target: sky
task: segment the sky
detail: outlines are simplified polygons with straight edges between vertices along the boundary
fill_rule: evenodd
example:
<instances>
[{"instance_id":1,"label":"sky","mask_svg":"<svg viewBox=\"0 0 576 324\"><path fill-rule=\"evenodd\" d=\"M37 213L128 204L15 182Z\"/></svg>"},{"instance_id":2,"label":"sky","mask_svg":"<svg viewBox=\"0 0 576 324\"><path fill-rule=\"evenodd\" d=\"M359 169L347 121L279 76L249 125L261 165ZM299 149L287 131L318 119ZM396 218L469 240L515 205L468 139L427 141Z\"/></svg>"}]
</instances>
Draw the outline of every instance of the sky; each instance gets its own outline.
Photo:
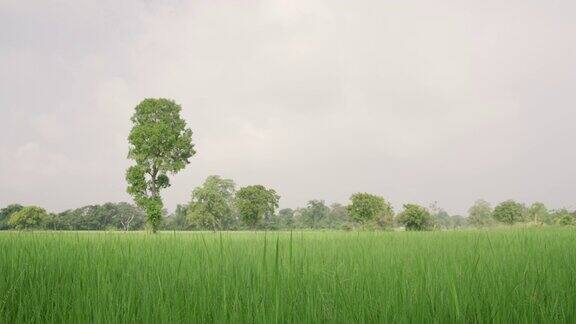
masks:
<instances>
[{"instance_id":1,"label":"sky","mask_svg":"<svg viewBox=\"0 0 576 324\"><path fill-rule=\"evenodd\" d=\"M12 203L38 205L55 212L101 202L131 201L125 183L130 119L136 105L144 98L170 97L182 106L182 115L192 130L197 153L185 170L172 177L172 186L163 193L167 208L190 201L191 191L213 173L235 180L238 185L264 184L281 194L280 207L300 207L313 198L346 204L353 192L369 192L384 196L399 211L403 203L413 202L427 206L435 202L449 212L463 214L480 197L495 204L508 198L527 203L542 201L552 208L576 208L576 2L572 0L438 0L359 0L119 1L107 0L1 0L0 11L0 206Z\"/></svg>"}]
</instances>

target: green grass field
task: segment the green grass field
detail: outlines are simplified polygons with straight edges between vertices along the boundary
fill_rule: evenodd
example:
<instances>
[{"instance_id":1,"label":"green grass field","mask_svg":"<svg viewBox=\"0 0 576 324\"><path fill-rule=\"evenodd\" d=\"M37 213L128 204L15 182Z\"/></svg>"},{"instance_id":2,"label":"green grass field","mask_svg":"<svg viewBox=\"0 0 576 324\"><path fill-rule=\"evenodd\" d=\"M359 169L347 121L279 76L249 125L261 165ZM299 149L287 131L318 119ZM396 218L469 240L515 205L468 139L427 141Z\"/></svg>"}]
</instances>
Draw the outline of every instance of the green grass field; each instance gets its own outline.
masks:
<instances>
[{"instance_id":1,"label":"green grass field","mask_svg":"<svg viewBox=\"0 0 576 324\"><path fill-rule=\"evenodd\" d=\"M162 233L156 236L143 233L28 233L8 232L0 233L0 323L39 322L72 323L229 322L233 323L390 322L490 322L507 323L530 322L576 322L576 231L572 229L504 229L488 231L416 232L276 232L204 233Z\"/></svg>"}]
</instances>

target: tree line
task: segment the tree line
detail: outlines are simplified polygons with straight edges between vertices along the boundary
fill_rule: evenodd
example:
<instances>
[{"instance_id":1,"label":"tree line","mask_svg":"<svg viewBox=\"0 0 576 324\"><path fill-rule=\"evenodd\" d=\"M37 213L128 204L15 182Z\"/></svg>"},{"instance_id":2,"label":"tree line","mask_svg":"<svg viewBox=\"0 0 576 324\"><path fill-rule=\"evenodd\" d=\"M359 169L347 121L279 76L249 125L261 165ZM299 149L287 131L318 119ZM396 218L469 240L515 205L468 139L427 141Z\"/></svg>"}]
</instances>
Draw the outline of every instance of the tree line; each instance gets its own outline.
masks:
<instances>
[{"instance_id":1,"label":"tree line","mask_svg":"<svg viewBox=\"0 0 576 324\"><path fill-rule=\"evenodd\" d=\"M274 190L261 185L254 185L238 188L233 180L214 175L208 177L203 184L193 190L189 202L185 204L179 204L172 213L161 210L157 229L170 230L226 231L243 230L319 230L323 229L344 230L440 230L466 228L479 228L518 224L576 226L576 212L565 209L550 210L542 203L538 202L528 205L511 200L504 201L492 208L491 204L484 200L478 200L470 207L466 216L451 215L435 203L426 207L415 204L405 204L400 211L396 212L389 202L379 195L367 193L354 193L347 205L336 203L329 205L323 200L311 200L303 207L278 209L280 197ZM35 206L22 206L14 203L0 210L0 230L17 229L76 230L119 230L123 231L142 230L150 228L145 210L138 206L123 202L87 206L58 213L48 213L45 209Z\"/></svg>"},{"instance_id":2,"label":"tree line","mask_svg":"<svg viewBox=\"0 0 576 324\"><path fill-rule=\"evenodd\" d=\"M23 206L19 204L12 204L4 208L0 209L0 230L19 229L70 230L121 230L125 231L134 230L140 230L145 228L146 220L146 215L143 210L129 203L122 202L120 203L107 203L100 205L91 205L58 213L52 213L48 212L43 208L35 206Z\"/></svg>"}]
</instances>

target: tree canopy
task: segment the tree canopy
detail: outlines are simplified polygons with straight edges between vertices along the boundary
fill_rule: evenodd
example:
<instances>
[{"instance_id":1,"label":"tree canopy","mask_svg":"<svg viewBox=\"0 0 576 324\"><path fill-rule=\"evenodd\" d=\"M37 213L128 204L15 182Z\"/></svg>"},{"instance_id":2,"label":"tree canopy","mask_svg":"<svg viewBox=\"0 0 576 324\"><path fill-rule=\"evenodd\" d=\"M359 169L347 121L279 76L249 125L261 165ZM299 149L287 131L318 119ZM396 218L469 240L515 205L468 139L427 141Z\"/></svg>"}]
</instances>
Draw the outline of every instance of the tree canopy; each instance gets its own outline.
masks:
<instances>
[{"instance_id":1,"label":"tree canopy","mask_svg":"<svg viewBox=\"0 0 576 324\"><path fill-rule=\"evenodd\" d=\"M19 211L24 208L22 205L16 204L11 204L4 208L0 209L0 230L7 229L9 228L8 220L9 220L11 215Z\"/></svg>"},{"instance_id":2,"label":"tree canopy","mask_svg":"<svg viewBox=\"0 0 576 324\"><path fill-rule=\"evenodd\" d=\"M468 222L472 225L478 227L484 227L492 224L492 209L490 205L487 201L481 199L476 201L474 205L469 208L468 213Z\"/></svg>"},{"instance_id":3,"label":"tree canopy","mask_svg":"<svg viewBox=\"0 0 576 324\"><path fill-rule=\"evenodd\" d=\"M11 215L8 221L9 225L19 230L25 229L29 229L40 228L42 224L48 217L47 212L42 208L34 206L27 206L16 212Z\"/></svg>"},{"instance_id":4,"label":"tree canopy","mask_svg":"<svg viewBox=\"0 0 576 324\"><path fill-rule=\"evenodd\" d=\"M507 201L500 203L494 210L493 214L493 218L498 221L509 225L518 222L522 221L524 218L525 209L524 205L516 202L512 200L507 200Z\"/></svg>"},{"instance_id":5,"label":"tree canopy","mask_svg":"<svg viewBox=\"0 0 576 324\"><path fill-rule=\"evenodd\" d=\"M404 210L399 215L397 220L400 224L404 225L407 230L414 230L418 231L425 230L431 228L432 222L432 218L428 210L421 206L414 204L404 204Z\"/></svg>"},{"instance_id":6,"label":"tree canopy","mask_svg":"<svg viewBox=\"0 0 576 324\"><path fill-rule=\"evenodd\" d=\"M304 208L300 211L301 223L307 227L312 228L317 228L320 226L320 222L324 220L328 215L331 209L325 204L324 200L309 200L306 208Z\"/></svg>"},{"instance_id":7,"label":"tree canopy","mask_svg":"<svg viewBox=\"0 0 576 324\"><path fill-rule=\"evenodd\" d=\"M50 216L46 222L46 228L56 230L122 230L126 231L142 229L146 220L144 212L139 208L133 205L123 202L119 203L107 203L100 205L90 205L79 208L68 210L55 215Z\"/></svg>"},{"instance_id":8,"label":"tree canopy","mask_svg":"<svg viewBox=\"0 0 576 324\"><path fill-rule=\"evenodd\" d=\"M208 177L203 184L192 192L192 199L189 205L188 214L189 221L193 224L209 227L215 231L225 228L230 224L233 214L234 204L235 184L233 180L228 179L224 179L216 175Z\"/></svg>"},{"instance_id":9,"label":"tree canopy","mask_svg":"<svg viewBox=\"0 0 576 324\"><path fill-rule=\"evenodd\" d=\"M560 209L553 212L553 216L555 220L556 224L564 226L575 225L576 225L576 212L571 212L564 208Z\"/></svg>"},{"instance_id":10,"label":"tree canopy","mask_svg":"<svg viewBox=\"0 0 576 324\"><path fill-rule=\"evenodd\" d=\"M267 188L261 185L251 185L253 186L242 187L236 194L236 206L243 222L250 227L253 228L267 215L272 215L278 207L280 197L277 194L275 190Z\"/></svg>"},{"instance_id":11,"label":"tree canopy","mask_svg":"<svg viewBox=\"0 0 576 324\"><path fill-rule=\"evenodd\" d=\"M393 210L391 206L383 197L366 193L355 193L350 197L351 203L347 208L351 218L361 223L364 223L375 220L379 220L379 223L383 226L392 224Z\"/></svg>"}]
</instances>

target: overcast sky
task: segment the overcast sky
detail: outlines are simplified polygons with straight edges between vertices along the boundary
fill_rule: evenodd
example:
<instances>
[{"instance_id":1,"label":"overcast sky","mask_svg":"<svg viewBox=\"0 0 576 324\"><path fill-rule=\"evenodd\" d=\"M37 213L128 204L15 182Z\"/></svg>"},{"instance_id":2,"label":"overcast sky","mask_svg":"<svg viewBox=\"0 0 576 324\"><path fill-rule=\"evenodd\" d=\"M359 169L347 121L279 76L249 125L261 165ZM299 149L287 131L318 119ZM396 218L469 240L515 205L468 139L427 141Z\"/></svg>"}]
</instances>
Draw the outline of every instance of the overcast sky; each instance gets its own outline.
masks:
<instances>
[{"instance_id":1,"label":"overcast sky","mask_svg":"<svg viewBox=\"0 0 576 324\"><path fill-rule=\"evenodd\" d=\"M183 105L183 116L193 130L197 153L186 170L175 176L164 196L168 208L189 201L190 191L212 173L232 178L241 186L260 183L278 190L282 207L302 206L310 199L347 203L350 193L365 191L382 195L399 209L403 202L429 204L435 201L452 213L463 213L479 197L495 203L510 198L529 203L539 199L552 207L576 207L576 2L572 0L452 0L395 0L373 1L326 0L199 1L1 0L0 11L0 206L14 202L39 205L55 212L94 203L129 200L124 179L131 116L137 103L145 97L168 97Z\"/></svg>"}]
</instances>

